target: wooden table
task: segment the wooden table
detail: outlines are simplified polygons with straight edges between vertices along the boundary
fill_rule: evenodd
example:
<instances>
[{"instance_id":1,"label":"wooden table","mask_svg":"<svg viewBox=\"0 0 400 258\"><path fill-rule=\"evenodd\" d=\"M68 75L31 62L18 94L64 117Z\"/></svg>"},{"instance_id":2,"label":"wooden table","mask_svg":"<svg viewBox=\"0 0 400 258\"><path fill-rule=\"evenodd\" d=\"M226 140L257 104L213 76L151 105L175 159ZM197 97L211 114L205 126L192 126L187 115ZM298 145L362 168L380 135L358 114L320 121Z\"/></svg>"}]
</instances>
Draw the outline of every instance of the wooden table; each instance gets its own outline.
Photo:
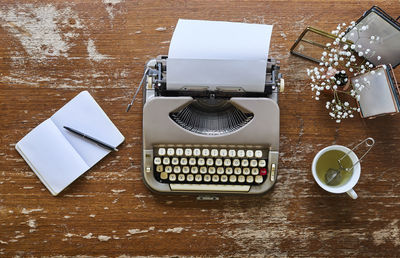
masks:
<instances>
[{"instance_id":1,"label":"wooden table","mask_svg":"<svg viewBox=\"0 0 400 258\"><path fill-rule=\"evenodd\" d=\"M290 46L307 25L330 31L340 22L355 20L374 3L396 18L400 13L400 5L398 1L219 1L138 1L106 0L45 1L37 2L4 0L0 5L0 133L0 256L52 256L57 255L126 256L186 256L352 256L379 257L400 256L400 116L388 116L370 120L356 118L337 124L328 117L323 103L312 100L305 69L314 65L289 53ZM170 40L178 18L218 20L274 24L270 55L281 61L281 70L286 80L286 91L280 95L281 121L279 175L275 187L264 196L224 196L218 201L200 201L192 196L162 196L150 192L142 182L141 171L142 100L141 93L129 114L125 110L142 75L144 65L147 60L160 54L167 54ZM15 149L15 143L38 124L49 117L64 104L83 89L90 92L124 135L126 139L118 152L110 154L57 197L51 196ZM313 180L310 170L313 157L323 147L333 144L351 145L369 136L376 138L376 146L362 165L362 176L355 189L359 195L359 200L352 200L345 194L336 195L325 192Z\"/></svg>"}]
</instances>

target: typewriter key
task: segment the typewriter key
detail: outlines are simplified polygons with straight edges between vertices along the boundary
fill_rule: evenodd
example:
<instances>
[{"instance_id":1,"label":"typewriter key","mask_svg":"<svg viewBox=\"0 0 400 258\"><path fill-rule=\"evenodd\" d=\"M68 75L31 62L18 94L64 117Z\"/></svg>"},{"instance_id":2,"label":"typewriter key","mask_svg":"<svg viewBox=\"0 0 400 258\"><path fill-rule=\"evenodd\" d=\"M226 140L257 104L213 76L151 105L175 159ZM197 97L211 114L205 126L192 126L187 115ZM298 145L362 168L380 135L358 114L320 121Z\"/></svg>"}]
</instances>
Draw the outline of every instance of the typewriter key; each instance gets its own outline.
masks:
<instances>
[{"instance_id":1,"label":"typewriter key","mask_svg":"<svg viewBox=\"0 0 400 258\"><path fill-rule=\"evenodd\" d=\"M202 180L202 175L199 175L199 174L195 176L195 181L197 182L201 182Z\"/></svg>"},{"instance_id":2,"label":"typewriter key","mask_svg":"<svg viewBox=\"0 0 400 258\"><path fill-rule=\"evenodd\" d=\"M210 174L215 174L216 172L216 171L215 167L209 167L208 172Z\"/></svg>"},{"instance_id":3,"label":"typewriter key","mask_svg":"<svg viewBox=\"0 0 400 258\"><path fill-rule=\"evenodd\" d=\"M156 170L156 171L161 173L162 171L163 173L163 165L157 165Z\"/></svg>"},{"instance_id":4,"label":"typewriter key","mask_svg":"<svg viewBox=\"0 0 400 258\"><path fill-rule=\"evenodd\" d=\"M161 158L159 157L155 157L154 160L154 164L156 165L160 165L161 163Z\"/></svg>"},{"instance_id":5,"label":"typewriter key","mask_svg":"<svg viewBox=\"0 0 400 258\"><path fill-rule=\"evenodd\" d=\"M191 156L192 154L192 149L188 148L186 149L185 150L185 155L187 156Z\"/></svg>"},{"instance_id":6,"label":"typewriter key","mask_svg":"<svg viewBox=\"0 0 400 258\"><path fill-rule=\"evenodd\" d=\"M255 182L259 184L261 184L263 181L263 177L259 175L258 174L255 178Z\"/></svg>"},{"instance_id":7,"label":"typewriter key","mask_svg":"<svg viewBox=\"0 0 400 258\"><path fill-rule=\"evenodd\" d=\"M162 164L163 163L165 165L169 165L170 163L170 159L168 157L164 157L163 160Z\"/></svg>"},{"instance_id":8,"label":"typewriter key","mask_svg":"<svg viewBox=\"0 0 400 258\"><path fill-rule=\"evenodd\" d=\"M185 181L185 175L183 174L179 174L178 177L178 181L183 182L181 181Z\"/></svg>"},{"instance_id":9,"label":"typewriter key","mask_svg":"<svg viewBox=\"0 0 400 258\"><path fill-rule=\"evenodd\" d=\"M158 153L158 155L163 156L167 153L166 152L165 148L159 148Z\"/></svg>"},{"instance_id":10,"label":"typewriter key","mask_svg":"<svg viewBox=\"0 0 400 258\"><path fill-rule=\"evenodd\" d=\"M181 148L177 148L176 151L176 155L178 156L182 156L183 154L183 149Z\"/></svg>"},{"instance_id":11,"label":"typewriter key","mask_svg":"<svg viewBox=\"0 0 400 258\"><path fill-rule=\"evenodd\" d=\"M187 181L192 182L194 180L194 176L191 174L187 175L187 179L186 177Z\"/></svg>"},{"instance_id":12,"label":"typewriter key","mask_svg":"<svg viewBox=\"0 0 400 258\"><path fill-rule=\"evenodd\" d=\"M228 179L227 175L222 175L221 178L221 182L225 183L226 181L227 183Z\"/></svg>"},{"instance_id":13,"label":"typewriter key","mask_svg":"<svg viewBox=\"0 0 400 258\"><path fill-rule=\"evenodd\" d=\"M167 155L169 156L173 156L175 152L173 148L168 148L167 151Z\"/></svg>"},{"instance_id":14,"label":"typewriter key","mask_svg":"<svg viewBox=\"0 0 400 258\"><path fill-rule=\"evenodd\" d=\"M256 150L255 153L255 157L257 158L261 158L262 156L262 151L260 150Z\"/></svg>"},{"instance_id":15,"label":"typewriter key","mask_svg":"<svg viewBox=\"0 0 400 258\"><path fill-rule=\"evenodd\" d=\"M242 169L240 168L235 168L234 171L235 176L236 175L240 175L242 173Z\"/></svg>"},{"instance_id":16,"label":"typewriter key","mask_svg":"<svg viewBox=\"0 0 400 258\"><path fill-rule=\"evenodd\" d=\"M220 156L222 157L226 157L227 155L227 150L225 149L221 149L220 152Z\"/></svg>"},{"instance_id":17,"label":"typewriter key","mask_svg":"<svg viewBox=\"0 0 400 258\"><path fill-rule=\"evenodd\" d=\"M175 181L176 179L176 175L174 174L169 174L169 180L171 181Z\"/></svg>"},{"instance_id":18,"label":"typewriter key","mask_svg":"<svg viewBox=\"0 0 400 258\"><path fill-rule=\"evenodd\" d=\"M217 182L219 182L219 176L217 175L213 175L212 177L212 181L216 183Z\"/></svg>"},{"instance_id":19,"label":"typewriter key","mask_svg":"<svg viewBox=\"0 0 400 258\"><path fill-rule=\"evenodd\" d=\"M179 163L179 159L177 158L172 158L171 162L173 166L174 165L178 165Z\"/></svg>"},{"instance_id":20,"label":"typewriter key","mask_svg":"<svg viewBox=\"0 0 400 258\"><path fill-rule=\"evenodd\" d=\"M254 154L253 150L248 150L246 151L246 155L248 158L252 158L254 155Z\"/></svg>"},{"instance_id":21,"label":"typewriter key","mask_svg":"<svg viewBox=\"0 0 400 258\"><path fill-rule=\"evenodd\" d=\"M198 172L198 167L191 167L191 173L193 174L197 174Z\"/></svg>"}]
</instances>

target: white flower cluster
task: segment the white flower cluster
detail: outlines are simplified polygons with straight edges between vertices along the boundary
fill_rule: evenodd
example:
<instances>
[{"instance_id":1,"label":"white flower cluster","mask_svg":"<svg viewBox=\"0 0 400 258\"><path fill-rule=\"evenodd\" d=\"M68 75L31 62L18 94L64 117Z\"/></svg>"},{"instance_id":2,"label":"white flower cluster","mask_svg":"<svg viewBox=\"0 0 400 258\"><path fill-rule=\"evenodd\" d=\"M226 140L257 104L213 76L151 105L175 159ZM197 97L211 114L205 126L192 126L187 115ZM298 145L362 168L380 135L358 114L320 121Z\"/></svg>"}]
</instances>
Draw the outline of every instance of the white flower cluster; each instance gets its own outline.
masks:
<instances>
[{"instance_id":1,"label":"white flower cluster","mask_svg":"<svg viewBox=\"0 0 400 258\"><path fill-rule=\"evenodd\" d=\"M307 73L311 80L310 86L315 95L312 97L319 101L322 92L331 91L334 97L331 101L326 102L326 108L330 110L329 114L331 118L336 120L337 123L340 123L342 119L354 117L353 112L360 111L358 107L352 107L348 101L342 101L340 96L348 96L356 100L360 99L360 91L371 83L365 79L363 81L356 79L353 88L349 87L349 78L368 72L375 66L361 57L367 55L372 56L372 51L368 48L362 53L363 46L357 43L351 44L345 36L347 31L351 31L351 36L358 32L354 20L347 28L345 23L339 24L336 29L331 32L337 37L331 43L327 43L325 50L322 54L319 66L312 69L307 69ZM379 37L371 36L370 44L373 44L381 39ZM360 29L360 31L369 29L367 24ZM380 56L376 57L379 61Z\"/></svg>"}]
</instances>

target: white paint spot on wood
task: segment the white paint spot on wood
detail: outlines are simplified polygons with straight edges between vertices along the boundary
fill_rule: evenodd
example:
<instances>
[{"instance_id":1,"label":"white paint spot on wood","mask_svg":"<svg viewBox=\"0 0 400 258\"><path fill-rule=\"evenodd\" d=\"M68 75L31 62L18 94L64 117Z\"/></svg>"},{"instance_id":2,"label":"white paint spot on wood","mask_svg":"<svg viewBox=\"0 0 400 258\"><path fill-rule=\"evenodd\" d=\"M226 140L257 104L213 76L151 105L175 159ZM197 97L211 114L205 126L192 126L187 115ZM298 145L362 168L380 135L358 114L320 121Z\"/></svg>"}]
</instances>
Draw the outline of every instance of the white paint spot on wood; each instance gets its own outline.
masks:
<instances>
[{"instance_id":1,"label":"white paint spot on wood","mask_svg":"<svg viewBox=\"0 0 400 258\"><path fill-rule=\"evenodd\" d=\"M36 212L43 211L43 208L31 209L29 209L23 208L21 212L23 214L29 214L33 212Z\"/></svg>"},{"instance_id":2,"label":"white paint spot on wood","mask_svg":"<svg viewBox=\"0 0 400 258\"><path fill-rule=\"evenodd\" d=\"M140 31L137 31L134 33L139 34L143 31L138 30Z\"/></svg>"},{"instance_id":3,"label":"white paint spot on wood","mask_svg":"<svg viewBox=\"0 0 400 258\"><path fill-rule=\"evenodd\" d=\"M162 32L160 31L165 31L168 29L165 27L159 27L154 30L158 31Z\"/></svg>"},{"instance_id":4,"label":"white paint spot on wood","mask_svg":"<svg viewBox=\"0 0 400 258\"><path fill-rule=\"evenodd\" d=\"M109 15L109 16L111 20L114 19L114 7L115 5L123 2L123 0L103 0L103 2L106 6L106 10Z\"/></svg>"},{"instance_id":5,"label":"white paint spot on wood","mask_svg":"<svg viewBox=\"0 0 400 258\"><path fill-rule=\"evenodd\" d=\"M119 189L121 190L115 189L110 190L114 193L118 194L119 193L125 192L127 190L123 189Z\"/></svg>"},{"instance_id":6,"label":"white paint spot on wood","mask_svg":"<svg viewBox=\"0 0 400 258\"><path fill-rule=\"evenodd\" d=\"M36 220L34 219L30 219L27 221L27 225L32 228L36 228L37 227Z\"/></svg>"},{"instance_id":7,"label":"white paint spot on wood","mask_svg":"<svg viewBox=\"0 0 400 258\"><path fill-rule=\"evenodd\" d=\"M137 194L133 196L137 198L141 198L148 197L146 195L142 194Z\"/></svg>"},{"instance_id":8,"label":"white paint spot on wood","mask_svg":"<svg viewBox=\"0 0 400 258\"><path fill-rule=\"evenodd\" d=\"M91 233L86 234L88 235L82 236L82 238L89 239L94 238L92 236L94 235Z\"/></svg>"},{"instance_id":9,"label":"white paint spot on wood","mask_svg":"<svg viewBox=\"0 0 400 258\"><path fill-rule=\"evenodd\" d=\"M147 232L152 231L156 228L154 227L150 227L147 229L142 230L138 229L129 229L128 231L130 234L131 235L145 233L149 233Z\"/></svg>"},{"instance_id":10,"label":"white paint spot on wood","mask_svg":"<svg viewBox=\"0 0 400 258\"><path fill-rule=\"evenodd\" d=\"M170 232L175 233L180 233L185 229L181 227L174 227L176 228L172 228L165 230L166 233Z\"/></svg>"},{"instance_id":11,"label":"white paint spot on wood","mask_svg":"<svg viewBox=\"0 0 400 258\"><path fill-rule=\"evenodd\" d=\"M107 241L112 238L110 236L100 235L98 237L99 242L100 241Z\"/></svg>"},{"instance_id":12,"label":"white paint spot on wood","mask_svg":"<svg viewBox=\"0 0 400 258\"><path fill-rule=\"evenodd\" d=\"M280 35L286 40L287 39L287 35L283 32L281 32Z\"/></svg>"},{"instance_id":13,"label":"white paint spot on wood","mask_svg":"<svg viewBox=\"0 0 400 258\"><path fill-rule=\"evenodd\" d=\"M18 39L26 52L32 58L41 61L49 57L68 57L68 50L72 47L71 39L79 36L80 30L84 27L76 13L70 7L59 9L50 4L39 6L35 6L30 3L25 5L19 5L13 8L5 9L0 10L0 14L1 26Z\"/></svg>"},{"instance_id":14,"label":"white paint spot on wood","mask_svg":"<svg viewBox=\"0 0 400 258\"><path fill-rule=\"evenodd\" d=\"M88 216L94 218L96 215L95 214L91 214Z\"/></svg>"},{"instance_id":15,"label":"white paint spot on wood","mask_svg":"<svg viewBox=\"0 0 400 258\"><path fill-rule=\"evenodd\" d=\"M31 186L27 186L23 187L23 189L33 189L35 187Z\"/></svg>"},{"instance_id":16,"label":"white paint spot on wood","mask_svg":"<svg viewBox=\"0 0 400 258\"><path fill-rule=\"evenodd\" d=\"M109 59L114 59L112 58L107 56L99 53L97 50L93 40L91 39L89 39L87 43L87 45L88 59L93 61L98 62Z\"/></svg>"},{"instance_id":17,"label":"white paint spot on wood","mask_svg":"<svg viewBox=\"0 0 400 258\"><path fill-rule=\"evenodd\" d=\"M374 244L378 245L384 244L392 241L395 246L399 246L400 244L400 229L398 223L398 219L394 220L394 221L384 228L380 230L376 231L372 233Z\"/></svg>"}]
</instances>

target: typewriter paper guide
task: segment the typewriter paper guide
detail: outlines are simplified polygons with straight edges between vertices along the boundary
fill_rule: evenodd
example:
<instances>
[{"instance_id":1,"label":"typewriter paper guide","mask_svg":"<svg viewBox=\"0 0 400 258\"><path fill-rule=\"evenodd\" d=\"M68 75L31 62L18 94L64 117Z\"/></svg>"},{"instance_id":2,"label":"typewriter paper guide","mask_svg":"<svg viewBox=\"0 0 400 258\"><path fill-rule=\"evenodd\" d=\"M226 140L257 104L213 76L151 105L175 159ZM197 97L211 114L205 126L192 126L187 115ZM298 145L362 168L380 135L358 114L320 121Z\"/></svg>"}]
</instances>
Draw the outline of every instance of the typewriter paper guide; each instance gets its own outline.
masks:
<instances>
[{"instance_id":1,"label":"typewriter paper guide","mask_svg":"<svg viewBox=\"0 0 400 258\"><path fill-rule=\"evenodd\" d=\"M185 87L198 88L208 87L208 90L214 90L226 87L240 87L249 92L264 92L265 77L269 46L273 25L267 25L225 22L190 20L185 20L179 19L171 41L167 62L167 90L180 90Z\"/></svg>"}]
</instances>

